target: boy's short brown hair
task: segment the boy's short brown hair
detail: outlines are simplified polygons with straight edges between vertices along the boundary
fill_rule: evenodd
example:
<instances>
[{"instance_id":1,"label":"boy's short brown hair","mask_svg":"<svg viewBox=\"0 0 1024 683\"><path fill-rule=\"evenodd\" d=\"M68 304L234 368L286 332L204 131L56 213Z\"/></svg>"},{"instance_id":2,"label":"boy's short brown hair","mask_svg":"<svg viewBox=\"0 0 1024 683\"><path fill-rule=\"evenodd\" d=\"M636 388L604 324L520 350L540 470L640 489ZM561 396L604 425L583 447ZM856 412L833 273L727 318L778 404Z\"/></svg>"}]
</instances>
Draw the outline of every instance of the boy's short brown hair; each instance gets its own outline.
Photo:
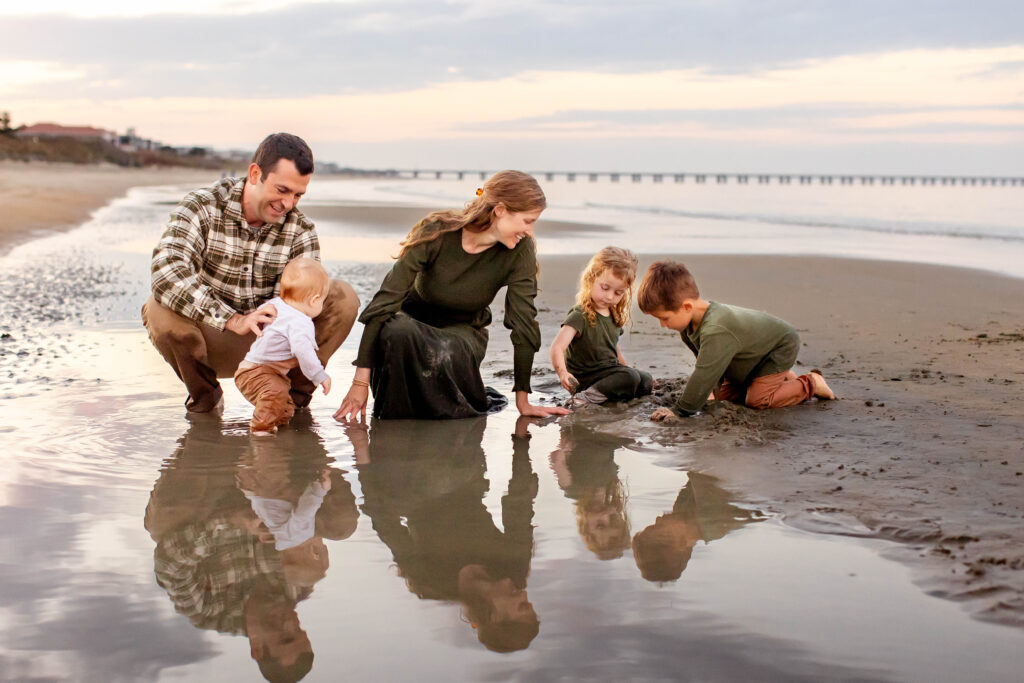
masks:
<instances>
[{"instance_id":1,"label":"boy's short brown hair","mask_svg":"<svg viewBox=\"0 0 1024 683\"><path fill-rule=\"evenodd\" d=\"M700 297L699 290L693 277L684 264L672 261L658 261L650 265L637 290L637 300L640 310L648 314L654 311L676 311L680 309L684 299L696 299Z\"/></svg>"}]
</instances>

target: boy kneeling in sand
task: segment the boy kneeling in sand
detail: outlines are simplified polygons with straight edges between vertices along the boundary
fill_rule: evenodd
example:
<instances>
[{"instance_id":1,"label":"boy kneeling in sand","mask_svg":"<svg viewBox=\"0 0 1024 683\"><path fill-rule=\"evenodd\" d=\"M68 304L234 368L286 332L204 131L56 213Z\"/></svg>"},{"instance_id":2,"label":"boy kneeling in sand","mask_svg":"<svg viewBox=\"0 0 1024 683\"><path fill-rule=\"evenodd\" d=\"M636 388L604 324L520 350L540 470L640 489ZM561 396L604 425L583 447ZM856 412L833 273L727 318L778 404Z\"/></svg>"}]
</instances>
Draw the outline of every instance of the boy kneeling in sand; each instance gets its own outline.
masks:
<instances>
[{"instance_id":1,"label":"boy kneeling in sand","mask_svg":"<svg viewBox=\"0 0 1024 683\"><path fill-rule=\"evenodd\" d=\"M245 398L256 407L249 427L253 435L267 435L276 432L278 425L287 424L294 415L295 405L290 395L291 385L287 375L296 365L310 381L321 386L325 395L330 391L331 381L318 357L313 319L321 313L330 285L328 274L320 263L310 258L300 257L289 262L282 271L280 295L266 302L276 308L276 317L254 342L234 376L236 385Z\"/></svg>"},{"instance_id":2,"label":"boy kneeling in sand","mask_svg":"<svg viewBox=\"0 0 1024 683\"><path fill-rule=\"evenodd\" d=\"M693 277L682 263L661 260L650 266L639 286L637 298L641 311L658 319L662 327L678 331L684 343L697 356L694 370L673 409L662 407L652 413L651 420L662 421L675 415L686 417L698 414L709 398L742 403L752 408L763 409L795 405L814 397L834 399L834 394L820 374L812 372L798 377L791 369L796 360L800 344L798 334L790 324L766 313L702 299Z\"/></svg>"}]
</instances>

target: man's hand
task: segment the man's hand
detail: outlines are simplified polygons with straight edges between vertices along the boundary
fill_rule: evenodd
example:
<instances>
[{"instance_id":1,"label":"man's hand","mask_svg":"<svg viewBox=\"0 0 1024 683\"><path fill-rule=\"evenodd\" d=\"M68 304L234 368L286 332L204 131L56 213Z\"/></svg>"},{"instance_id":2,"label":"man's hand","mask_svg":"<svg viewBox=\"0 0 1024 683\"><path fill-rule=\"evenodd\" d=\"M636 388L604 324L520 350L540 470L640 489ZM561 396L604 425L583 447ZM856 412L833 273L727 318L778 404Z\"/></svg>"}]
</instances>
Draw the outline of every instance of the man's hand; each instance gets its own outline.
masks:
<instances>
[{"instance_id":1,"label":"man's hand","mask_svg":"<svg viewBox=\"0 0 1024 683\"><path fill-rule=\"evenodd\" d=\"M228 330L242 336L252 333L258 337L262 336L262 326L269 324L276 318L277 312L275 306L268 304L246 315L235 313L227 322L225 326Z\"/></svg>"}]
</instances>

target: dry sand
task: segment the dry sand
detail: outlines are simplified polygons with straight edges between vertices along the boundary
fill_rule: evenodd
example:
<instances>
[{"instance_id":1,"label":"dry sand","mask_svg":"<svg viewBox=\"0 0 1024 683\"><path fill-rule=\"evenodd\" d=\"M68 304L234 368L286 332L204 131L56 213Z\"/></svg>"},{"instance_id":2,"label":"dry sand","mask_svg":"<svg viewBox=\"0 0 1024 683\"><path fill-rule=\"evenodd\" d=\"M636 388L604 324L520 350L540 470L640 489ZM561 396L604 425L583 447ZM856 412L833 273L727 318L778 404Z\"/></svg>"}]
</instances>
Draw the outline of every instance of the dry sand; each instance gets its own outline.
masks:
<instances>
[{"instance_id":1,"label":"dry sand","mask_svg":"<svg viewBox=\"0 0 1024 683\"><path fill-rule=\"evenodd\" d=\"M889 539L899 543L894 555L915 567L917 580L927 592L959 601L977 618L1024 626L1024 410L1021 406L1024 366L1024 281L971 270L903 263L805 257L695 256L682 258L692 270L705 298L766 310L795 324L804 342L797 371L820 368L840 400L765 412L719 403L702 416L661 425L643 421L657 402L666 402L691 370L693 357L674 333L659 328L655 319L637 314L631 337L623 344L627 361L660 377L667 388L660 395L619 408L590 408L584 419L610 431L681 448L665 464L715 474L742 499L782 515L790 524L822 532ZM542 258L542 320L544 340L552 339L571 300L585 258ZM552 372L546 370L536 383L547 388L558 383ZM538 357L538 366L547 368L546 349ZM641 269L656 259L643 256Z\"/></svg>"},{"instance_id":2,"label":"dry sand","mask_svg":"<svg viewBox=\"0 0 1024 683\"><path fill-rule=\"evenodd\" d=\"M0 193L4 198L4 211L0 213L0 255L16 244L48 231L70 228L83 223L93 211L126 193L129 188L140 186L185 183L194 183L197 187L210 184L219 177L220 173L206 169L184 168L177 167L123 168L111 165L80 165L65 163L26 162L0 160Z\"/></svg>"}]
</instances>

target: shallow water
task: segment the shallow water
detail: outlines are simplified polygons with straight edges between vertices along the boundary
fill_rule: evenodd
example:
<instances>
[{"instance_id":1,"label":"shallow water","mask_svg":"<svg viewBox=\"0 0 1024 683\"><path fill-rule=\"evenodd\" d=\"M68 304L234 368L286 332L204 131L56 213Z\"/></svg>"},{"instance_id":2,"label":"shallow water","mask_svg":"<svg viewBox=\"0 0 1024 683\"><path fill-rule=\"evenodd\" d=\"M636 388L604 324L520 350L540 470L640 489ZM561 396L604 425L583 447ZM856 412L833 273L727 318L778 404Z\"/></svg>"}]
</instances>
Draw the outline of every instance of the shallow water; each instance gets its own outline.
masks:
<instances>
[{"instance_id":1,"label":"shallow water","mask_svg":"<svg viewBox=\"0 0 1024 683\"><path fill-rule=\"evenodd\" d=\"M911 581L908 568L882 558L887 543L840 536L821 536L789 528L745 501L757 492L727 491L712 478L685 470L686 450L658 447L635 429L582 413L560 421L525 424L509 409L490 417L451 423L399 422L347 430L329 417L341 396L315 397L312 409L274 439L251 440L245 431L250 408L228 382L222 419L185 420L181 385L152 349L137 319L148 286L148 252L161 230L161 192L136 192L73 233L21 246L0 262L6 296L0 304L0 437L6 464L0 471L0 680L259 680L253 648L288 661L314 656L307 680L516 679L759 680L1019 680L1021 632L972 620L955 604L926 596ZM317 487L331 484L314 515L313 535L292 534L297 550L259 524L270 500L294 503ZM327 264L367 294L382 272L375 264L334 261ZM354 356L358 329L331 364L339 378ZM491 374L509 363L487 363L488 382L508 393L510 380Z\"/></svg>"}]
</instances>

